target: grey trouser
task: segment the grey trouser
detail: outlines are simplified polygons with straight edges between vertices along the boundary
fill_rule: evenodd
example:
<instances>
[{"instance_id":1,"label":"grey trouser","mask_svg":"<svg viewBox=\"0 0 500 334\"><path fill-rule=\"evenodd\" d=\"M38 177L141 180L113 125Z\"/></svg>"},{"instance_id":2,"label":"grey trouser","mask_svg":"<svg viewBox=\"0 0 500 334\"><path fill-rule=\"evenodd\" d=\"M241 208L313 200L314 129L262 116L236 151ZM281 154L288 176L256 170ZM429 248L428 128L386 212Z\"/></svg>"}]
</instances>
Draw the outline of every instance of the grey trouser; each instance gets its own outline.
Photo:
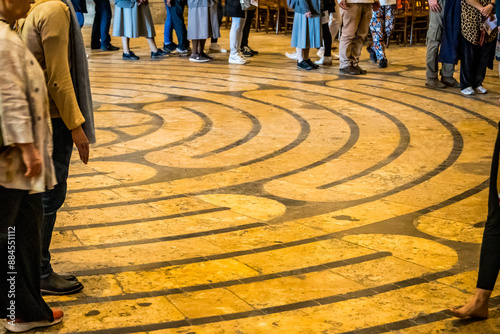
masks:
<instances>
[{"instance_id":1,"label":"grey trouser","mask_svg":"<svg viewBox=\"0 0 500 334\"><path fill-rule=\"evenodd\" d=\"M429 27L427 33L427 43L426 66L426 75L427 79L437 79L439 67L438 64L438 56L441 43L443 28L443 21L445 4L445 0L437 0L437 1L441 8L441 12L434 12L430 9L429 16ZM449 78L453 77L454 69L454 64L442 63L441 76Z\"/></svg>"}]
</instances>

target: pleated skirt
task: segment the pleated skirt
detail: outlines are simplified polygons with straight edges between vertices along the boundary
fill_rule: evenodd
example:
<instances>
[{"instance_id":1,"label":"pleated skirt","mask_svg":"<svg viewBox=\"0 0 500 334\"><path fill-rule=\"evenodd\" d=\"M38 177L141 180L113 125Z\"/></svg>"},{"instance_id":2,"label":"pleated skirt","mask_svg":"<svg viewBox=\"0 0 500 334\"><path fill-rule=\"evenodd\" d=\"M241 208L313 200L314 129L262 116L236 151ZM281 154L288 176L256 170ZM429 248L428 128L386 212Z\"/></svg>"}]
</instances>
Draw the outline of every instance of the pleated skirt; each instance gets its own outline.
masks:
<instances>
[{"instance_id":1,"label":"pleated skirt","mask_svg":"<svg viewBox=\"0 0 500 334\"><path fill-rule=\"evenodd\" d=\"M189 7L188 13L188 17L187 38L190 40L201 40L209 38L220 38L220 30L218 21L217 10L217 2L209 0L209 7Z\"/></svg>"},{"instance_id":2,"label":"pleated skirt","mask_svg":"<svg viewBox=\"0 0 500 334\"><path fill-rule=\"evenodd\" d=\"M293 47L305 49L306 48L320 48L322 45L322 35L320 18L318 15L317 17L307 18L305 14L295 13L294 17L292 33L291 42L291 46Z\"/></svg>"},{"instance_id":3,"label":"pleated skirt","mask_svg":"<svg viewBox=\"0 0 500 334\"><path fill-rule=\"evenodd\" d=\"M113 36L133 38L144 37L152 38L156 36L153 19L148 4L143 4L138 7L137 3L131 8L127 8L115 7L113 31Z\"/></svg>"}]
</instances>

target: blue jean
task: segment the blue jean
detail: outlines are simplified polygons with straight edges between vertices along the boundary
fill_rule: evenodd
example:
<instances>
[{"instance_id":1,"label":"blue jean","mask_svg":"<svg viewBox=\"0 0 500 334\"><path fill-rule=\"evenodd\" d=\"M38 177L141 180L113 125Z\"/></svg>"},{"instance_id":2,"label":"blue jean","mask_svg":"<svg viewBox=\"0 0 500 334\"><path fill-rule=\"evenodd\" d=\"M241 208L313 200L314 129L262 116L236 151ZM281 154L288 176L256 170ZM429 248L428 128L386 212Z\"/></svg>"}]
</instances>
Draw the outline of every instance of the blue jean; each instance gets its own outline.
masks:
<instances>
[{"instance_id":1,"label":"blue jean","mask_svg":"<svg viewBox=\"0 0 500 334\"><path fill-rule=\"evenodd\" d=\"M84 14L81 12L75 12L80 28L82 28L84 24Z\"/></svg>"},{"instance_id":2,"label":"blue jean","mask_svg":"<svg viewBox=\"0 0 500 334\"><path fill-rule=\"evenodd\" d=\"M94 0L95 6L95 13L91 37L91 46L96 47L100 46L105 47L109 45L111 41L111 38L109 33L112 14L109 0Z\"/></svg>"},{"instance_id":3,"label":"blue jean","mask_svg":"<svg viewBox=\"0 0 500 334\"><path fill-rule=\"evenodd\" d=\"M166 7L169 16L171 20L173 30L175 30L178 42L178 46L185 49L189 46L189 42L187 38L187 31L186 26L184 20L184 9L186 5L186 0L171 0L171 7ZM172 42L172 28L170 31L170 35L165 34L165 44L169 44L166 40L168 36ZM167 21L165 24L165 28L166 30Z\"/></svg>"},{"instance_id":4,"label":"blue jean","mask_svg":"<svg viewBox=\"0 0 500 334\"><path fill-rule=\"evenodd\" d=\"M57 212L64 202L66 198L67 186L67 181L71 156L73 148L73 142L71 132L64 123L61 118L52 118L53 136L53 161L57 180L57 184L54 188L43 193L42 197L43 201L44 219L42 231L42 248L41 271L41 279L49 276L53 271L50 263L51 257L49 250L53 231L56 219Z\"/></svg>"},{"instance_id":5,"label":"blue jean","mask_svg":"<svg viewBox=\"0 0 500 334\"><path fill-rule=\"evenodd\" d=\"M165 5L167 13L167 15L164 26L164 45L168 45L172 43L173 43L173 26L172 21L171 14L168 13L168 7L165 0Z\"/></svg>"}]
</instances>

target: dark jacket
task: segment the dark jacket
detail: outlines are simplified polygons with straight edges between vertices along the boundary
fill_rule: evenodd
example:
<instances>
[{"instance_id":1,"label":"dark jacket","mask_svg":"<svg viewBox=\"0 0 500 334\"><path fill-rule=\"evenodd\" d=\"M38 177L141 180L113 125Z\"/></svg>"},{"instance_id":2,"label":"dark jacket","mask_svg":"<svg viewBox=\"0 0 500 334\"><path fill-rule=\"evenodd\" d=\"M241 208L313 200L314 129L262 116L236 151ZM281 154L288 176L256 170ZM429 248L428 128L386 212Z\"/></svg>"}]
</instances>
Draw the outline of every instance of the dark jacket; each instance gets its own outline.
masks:
<instances>
[{"instance_id":1,"label":"dark jacket","mask_svg":"<svg viewBox=\"0 0 500 334\"><path fill-rule=\"evenodd\" d=\"M438 60L440 62L451 64L457 64L460 54L461 15L461 0L446 0L445 4L443 22L443 30L441 40L441 45Z\"/></svg>"},{"instance_id":2,"label":"dark jacket","mask_svg":"<svg viewBox=\"0 0 500 334\"><path fill-rule=\"evenodd\" d=\"M86 13L87 13L86 0L71 0L73 7L75 11L75 12Z\"/></svg>"},{"instance_id":3,"label":"dark jacket","mask_svg":"<svg viewBox=\"0 0 500 334\"><path fill-rule=\"evenodd\" d=\"M237 17L241 18L245 17L245 12L242 10L241 5L239 0L227 0L225 1L224 12L224 16L229 17Z\"/></svg>"}]
</instances>

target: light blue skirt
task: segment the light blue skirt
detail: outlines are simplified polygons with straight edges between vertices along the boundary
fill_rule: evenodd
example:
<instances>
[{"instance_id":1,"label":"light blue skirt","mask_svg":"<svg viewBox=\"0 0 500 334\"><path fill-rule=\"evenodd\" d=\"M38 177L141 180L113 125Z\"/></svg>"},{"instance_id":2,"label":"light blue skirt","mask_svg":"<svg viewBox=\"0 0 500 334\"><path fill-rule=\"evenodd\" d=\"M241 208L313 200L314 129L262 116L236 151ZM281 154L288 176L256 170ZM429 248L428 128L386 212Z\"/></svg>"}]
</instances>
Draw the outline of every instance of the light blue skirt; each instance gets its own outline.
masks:
<instances>
[{"instance_id":1,"label":"light blue skirt","mask_svg":"<svg viewBox=\"0 0 500 334\"><path fill-rule=\"evenodd\" d=\"M113 36L133 38L143 37L154 38L156 34L155 32L153 19L148 4L143 4L138 7L137 3L131 8L123 8L115 6L113 30Z\"/></svg>"},{"instance_id":2,"label":"light blue skirt","mask_svg":"<svg viewBox=\"0 0 500 334\"><path fill-rule=\"evenodd\" d=\"M322 33L320 17L318 16L310 18L306 18L305 14L295 13L294 17L292 33L291 42L291 47L299 48L303 49L310 48L320 48L322 45Z\"/></svg>"}]
</instances>

